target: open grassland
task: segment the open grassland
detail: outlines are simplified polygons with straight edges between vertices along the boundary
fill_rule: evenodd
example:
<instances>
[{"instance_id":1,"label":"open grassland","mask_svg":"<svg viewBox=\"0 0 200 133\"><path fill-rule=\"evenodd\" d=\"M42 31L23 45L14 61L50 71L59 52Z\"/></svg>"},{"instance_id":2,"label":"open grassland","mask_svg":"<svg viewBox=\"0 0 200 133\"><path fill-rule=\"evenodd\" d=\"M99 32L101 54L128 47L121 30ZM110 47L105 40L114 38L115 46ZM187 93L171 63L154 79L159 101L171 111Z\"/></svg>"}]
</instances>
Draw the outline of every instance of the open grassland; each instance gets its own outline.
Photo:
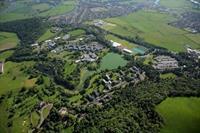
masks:
<instances>
[{"instance_id":1,"label":"open grassland","mask_svg":"<svg viewBox=\"0 0 200 133\"><path fill-rule=\"evenodd\" d=\"M50 3L34 3L29 0L20 0L22 1L11 2L13 3L1 8L0 17L0 22L5 22L17 20L30 18L39 16L43 17L47 17L59 15L64 14L70 12L74 8L76 4L76 0L61 0L63 1L59 4L55 6L50 5Z\"/></svg>"},{"instance_id":2,"label":"open grassland","mask_svg":"<svg viewBox=\"0 0 200 133\"><path fill-rule=\"evenodd\" d=\"M14 48L19 42L19 40L16 34L15 33L1 32L0 33L0 50L9 49L10 48Z\"/></svg>"},{"instance_id":3,"label":"open grassland","mask_svg":"<svg viewBox=\"0 0 200 133\"><path fill-rule=\"evenodd\" d=\"M161 129L161 133L199 133L200 129L200 98L168 98L156 107L156 109L164 119L165 123L164 127Z\"/></svg>"},{"instance_id":4,"label":"open grassland","mask_svg":"<svg viewBox=\"0 0 200 133\"><path fill-rule=\"evenodd\" d=\"M118 68L120 66L125 66L127 63L127 61L123 59L121 55L114 53L108 53L106 56L105 55L101 61L100 68L102 70L109 69L109 70Z\"/></svg>"},{"instance_id":5,"label":"open grassland","mask_svg":"<svg viewBox=\"0 0 200 133\"><path fill-rule=\"evenodd\" d=\"M155 11L149 10L151 11L146 11L142 10L144 11L139 11L135 13L130 14L126 16L105 19L106 22L113 24L117 26L104 26L103 28L107 30L120 35L125 36L136 37L134 36L138 35L143 38L144 38L144 40L155 45L163 47L176 52L184 51L186 45L190 45L193 48L200 48L200 34L192 34L186 31L169 25L170 22L175 21L175 18L168 14L160 13Z\"/></svg>"},{"instance_id":6,"label":"open grassland","mask_svg":"<svg viewBox=\"0 0 200 133\"><path fill-rule=\"evenodd\" d=\"M3 94L7 92L12 90L13 91L20 89L22 87L32 87L34 85L35 81L36 80L29 80L27 75L24 73L23 69L25 69L33 65L35 63L33 62L26 62L18 63L10 62L6 62L4 65L4 72L1 76L0 74L0 84L1 82L0 89L0 94Z\"/></svg>"}]
</instances>

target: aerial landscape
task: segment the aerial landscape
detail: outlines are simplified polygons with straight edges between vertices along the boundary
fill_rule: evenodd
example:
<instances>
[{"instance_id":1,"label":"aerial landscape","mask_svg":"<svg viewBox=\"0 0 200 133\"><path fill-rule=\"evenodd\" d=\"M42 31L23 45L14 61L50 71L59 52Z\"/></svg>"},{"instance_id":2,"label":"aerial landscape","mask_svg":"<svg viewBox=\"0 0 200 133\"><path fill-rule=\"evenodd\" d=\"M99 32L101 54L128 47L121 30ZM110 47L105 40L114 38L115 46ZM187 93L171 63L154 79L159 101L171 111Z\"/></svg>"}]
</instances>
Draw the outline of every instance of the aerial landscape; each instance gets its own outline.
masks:
<instances>
[{"instance_id":1,"label":"aerial landscape","mask_svg":"<svg viewBox=\"0 0 200 133\"><path fill-rule=\"evenodd\" d=\"M200 133L200 0L0 0L0 133L121 133Z\"/></svg>"}]
</instances>

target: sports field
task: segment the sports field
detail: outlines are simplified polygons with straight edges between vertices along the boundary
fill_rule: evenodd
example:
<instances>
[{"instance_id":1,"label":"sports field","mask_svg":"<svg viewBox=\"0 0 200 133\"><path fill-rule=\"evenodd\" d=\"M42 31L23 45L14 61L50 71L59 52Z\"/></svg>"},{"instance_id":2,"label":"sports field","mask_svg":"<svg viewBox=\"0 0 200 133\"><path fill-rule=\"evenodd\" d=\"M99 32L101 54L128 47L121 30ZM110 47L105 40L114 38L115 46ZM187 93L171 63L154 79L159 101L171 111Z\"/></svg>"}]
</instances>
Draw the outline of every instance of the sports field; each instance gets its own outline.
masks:
<instances>
[{"instance_id":1,"label":"sports field","mask_svg":"<svg viewBox=\"0 0 200 133\"><path fill-rule=\"evenodd\" d=\"M125 66L127 63L127 61L123 59L121 55L114 53L109 53L105 56L104 56L101 62L100 67L101 70L109 69L109 70L118 68L120 66Z\"/></svg>"},{"instance_id":2,"label":"sports field","mask_svg":"<svg viewBox=\"0 0 200 133\"><path fill-rule=\"evenodd\" d=\"M164 127L161 129L161 133L199 133L200 129L200 98L182 98L179 97L175 98L168 98L156 107L156 109L159 113L164 119L165 123Z\"/></svg>"},{"instance_id":3,"label":"sports field","mask_svg":"<svg viewBox=\"0 0 200 133\"><path fill-rule=\"evenodd\" d=\"M16 34L14 33L4 32L0 32L0 50L2 50L12 48L16 46L19 42L19 40Z\"/></svg>"},{"instance_id":4,"label":"sports field","mask_svg":"<svg viewBox=\"0 0 200 133\"><path fill-rule=\"evenodd\" d=\"M130 14L126 16L105 19L106 22L114 24L115 25L107 25L103 27L105 29L114 33L119 34L123 36L129 36L134 37L138 35L144 39L146 41L155 45L163 47L176 52L185 51L185 45L189 45L193 48L200 48L200 34L192 34L186 31L169 25L168 23L175 21L174 17L168 14L156 12L151 10L147 11L142 10L135 13Z\"/></svg>"}]
</instances>

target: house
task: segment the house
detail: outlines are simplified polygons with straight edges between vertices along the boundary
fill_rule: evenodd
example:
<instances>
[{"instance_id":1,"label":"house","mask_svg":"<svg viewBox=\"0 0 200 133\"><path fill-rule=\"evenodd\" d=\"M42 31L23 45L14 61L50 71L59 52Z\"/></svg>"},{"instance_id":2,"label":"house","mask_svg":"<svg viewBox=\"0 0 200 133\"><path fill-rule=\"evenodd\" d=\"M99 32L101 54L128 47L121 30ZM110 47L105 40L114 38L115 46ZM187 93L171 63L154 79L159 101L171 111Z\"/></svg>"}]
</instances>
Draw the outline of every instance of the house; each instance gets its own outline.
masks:
<instances>
[{"instance_id":1,"label":"house","mask_svg":"<svg viewBox=\"0 0 200 133\"><path fill-rule=\"evenodd\" d=\"M168 70L175 69L179 67L178 65L178 61L176 59L169 56L157 56L154 60L152 67L155 69L162 70Z\"/></svg>"},{"instance_id":2,"label":"house","mask_svg":"<svg viewBox=\"0 0 200 133\"><path fill-rule=\"evenodd\" d=\"M0 62L0 73L1 75L4 71L4 63L2 62Z\"/></svg>"}]
</instances>

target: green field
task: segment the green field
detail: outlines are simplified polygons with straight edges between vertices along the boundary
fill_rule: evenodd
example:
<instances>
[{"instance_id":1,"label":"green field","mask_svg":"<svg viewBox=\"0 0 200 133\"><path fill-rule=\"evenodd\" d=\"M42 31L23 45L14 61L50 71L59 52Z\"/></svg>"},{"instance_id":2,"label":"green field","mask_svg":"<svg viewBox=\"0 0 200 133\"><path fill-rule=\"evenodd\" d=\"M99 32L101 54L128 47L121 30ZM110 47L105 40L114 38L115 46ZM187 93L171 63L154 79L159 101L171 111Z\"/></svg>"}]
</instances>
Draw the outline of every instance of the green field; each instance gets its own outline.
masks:
<instances>
[{"instance_id":1,"label":"green field","mask_svg":"<svg viewBox=\"0 0 200 133\"><path fill-rule=\"evenodd\" d=\"M0 33L0 50L2 50L12 48L16 46L19 42L19 40L16 34L15 33L1 32Z\"/></svg>"},{"instance_id":2,"label":"green field","mask_svg":"<svg viewBox=\"0 0 200 133\"><path fill-rule=\"evenodd\" d=\"M70 31L69 33L72 38L82 37L80 36L85 35L85 31L81 29L77 29L77 30Z\"/></svg>"},{"instance_id":3,"label":"green field","mask_svg":"<svg viewBox=\"0 0 200 133\"><path fill-rule=\"evenodd\" d=\"M104 56L101 62L100 67L101 70L109 69L109 70L118 68L120 66L125 66L127 63L127 61L123 59L121 55L114 53L109 53L105 56Z\"/></svg>"},{"instance_id":4,"label":"green field","mask_svg":"<svg viewBox=\"0 0 200 133\"><path fill-rule=\"evenodd\" d=\"M60 15L70 12L74 8L76 4L76 0L62 0L58 5L54 6L53 6L48 3L35 3L30 0L20 0L22 1L17 1L12 4L6 6L1 8L0 17L0 22L6 22L16 20L24 19L41 16L42 17L46 17Z\"/></svg>"},{"instance_id":5,"label":"green field","mask_svg":"<svg viewBox=\"0 0 200 133\"><path fill-rule=\"evenodd\" d=\"M174 9L183 10L181 11L191 10L192 8L192 3L188 0L160 0L160 4L163 6Z\"/></svg>"},{"instance_id":6,"label":"green field","mask_svg":"<svg viewBox=\"0 0 200 133\"><path fill-rule=\"evenodd\" d=\"M161 129L161 133L199 133L200 129L200 98L167 98L167 99L157 106L156 109L164 119L165 123L164 127Z\"/></svg>"},{"instance_id":7,"label":"green field","mask_svg":"<svg viewBox=\"0 0 200 133\"><path fill-rule=\"evenodd\" d=\"M46 40L49 39L55 35L55 34L50 31L50 29L48 29L38 40L38 42L41 42Z\"/></svg>"},{"instance_id":8,"label":"green field","mask_svg":"<svg viewBox=\"0 0 200 133\"><path fill-rule=\"evenodd\" d=\"M172 78L176 78L176 75L173 73L168 73L164 74L160 74L160 78L165 79Z\"/></svg>"},{"instance_id":9,"label":"green field","mask_svg":"<svg viewBox=\"0 0 200 133\"><path fill-rule=\"evenodd\" d=\"M130 14L126 16L105 19L106 22L114 24L115 25L109 25L103 26L103 28L114 33L124 36L129 36L134 37L138 35L143 38L144 38L144 40L155 45L163 47L176 52L185 51L185 45L189 45L193 48L200 48L200 34L192 34L184 30L179 29L172 26L168 25L169 22L175 21L174 17L168 14L160 13L152 10L146 11L142 10L144 11L139 11L135 13Z\"/></svg>"},{"instance_id":10,"label":"green field","mask_svg":"<svg viewBox=\"0 0 200 133\"><path fill-rule=\"evenodd\" d=\"M33 62L26 62L18 63L10 62L6 62L4 65L4 72L1 76L0 74L0 84L1 82L0 89L0 94L3 94L11 90L15 91L16 90L21 89L21 87L25 86L29 87L34 85L34 80L29 80L27 75L21 70L23 69L31 66L35 63Z\"/></svg>"}]
</instances>

